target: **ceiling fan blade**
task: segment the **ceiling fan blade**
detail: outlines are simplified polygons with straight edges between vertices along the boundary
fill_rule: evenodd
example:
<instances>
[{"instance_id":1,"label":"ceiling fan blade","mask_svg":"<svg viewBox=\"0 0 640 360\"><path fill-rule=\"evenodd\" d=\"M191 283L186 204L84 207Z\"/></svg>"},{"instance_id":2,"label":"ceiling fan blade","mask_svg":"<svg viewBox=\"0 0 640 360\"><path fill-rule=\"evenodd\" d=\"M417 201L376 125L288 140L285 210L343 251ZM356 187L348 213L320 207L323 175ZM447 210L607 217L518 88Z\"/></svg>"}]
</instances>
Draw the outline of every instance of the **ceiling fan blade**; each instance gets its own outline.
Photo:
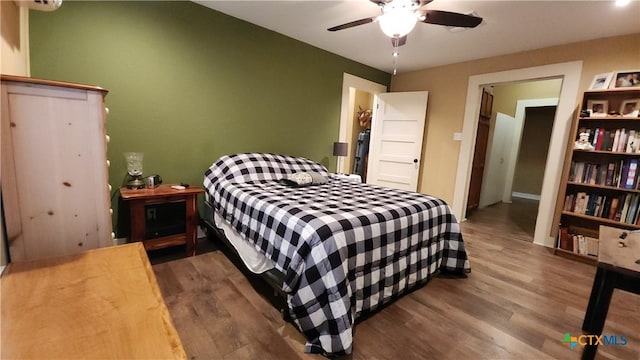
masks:
<instances>
[{"instance_id":1,"label":"ceiling fan blade","mask_svg":"<svg viewBox=\"0 0 640 360\"><path fill-rule=\"evenodd\" d=\"M367 18L354 21L340 25L332 27L327 29L329 31L336 31L345 29L353 27L370 23L374 21L375 17L370 17L372 18Z\"/></svg>"},{"instance_id":2,"label":"ceiling fan blade","mask_svg":"<svg viewBox=\"0 0 640 360\"><path fill-rule=\"evenodd\" d=\"M428 4L432 2L434 0L420 0L419 5L419 7L421 7Z\"/></svg>"},{"instance_id":3,"label":"ceiling fan blade","mask_svg":"<svg viewBox=\"0 0 640 360\"><path fill-rule=\"evenodd\" d=\"M393 0L368 0L378 5L379 6L383 6L391 2ZM434 0L413 0L413 2L417 3L419 7L420 7L432 2Z\"/></svg>"},{"instance_id":4,"label":"ceiling fan blade","mask_svg":"<svg viewBox=\"0 0 640 360\"><path fill-rule=\"evenodd\" d=\"M480 17L458 13L451 12L438 10L425 10L420 12L424 14L425 18L422 22L426 23L433 24L457 27L464 27L471 28L475 27L481 23L483 19Z\"/></svg>"},{"instance_id":5,"label":"ceiling fan blade","mask_svg":"<svg viewBox=\"0 0 640 360\"><path fill-rule=\"evenodd\" d=\"M393 47L397 47L405 45L407 40L407 35L406 35L402 37L395 37L391 38L392 45Z\"/></svg>"}]
</instances>

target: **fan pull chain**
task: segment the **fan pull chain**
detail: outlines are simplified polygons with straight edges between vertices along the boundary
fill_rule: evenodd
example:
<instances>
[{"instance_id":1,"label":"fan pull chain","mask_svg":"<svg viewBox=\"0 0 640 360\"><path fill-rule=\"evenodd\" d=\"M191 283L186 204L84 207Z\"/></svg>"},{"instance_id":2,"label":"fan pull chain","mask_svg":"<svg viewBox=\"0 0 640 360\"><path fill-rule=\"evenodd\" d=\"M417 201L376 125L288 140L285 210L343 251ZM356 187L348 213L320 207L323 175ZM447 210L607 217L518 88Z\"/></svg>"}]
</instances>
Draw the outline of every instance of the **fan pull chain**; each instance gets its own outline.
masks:
<instances>
[{"instance_id":1,"label":"fan pull chain","mask_svg":"<svg viewBox=\"0 0 640 360\"><path fill-rule=\"evenodd\" d=\"M394 50L392 54L393 60L393 68L394 66L393 73L394 77L397 73L397 59L399 54L397 46L394 46Z\"/></svg>"}]
</instances>

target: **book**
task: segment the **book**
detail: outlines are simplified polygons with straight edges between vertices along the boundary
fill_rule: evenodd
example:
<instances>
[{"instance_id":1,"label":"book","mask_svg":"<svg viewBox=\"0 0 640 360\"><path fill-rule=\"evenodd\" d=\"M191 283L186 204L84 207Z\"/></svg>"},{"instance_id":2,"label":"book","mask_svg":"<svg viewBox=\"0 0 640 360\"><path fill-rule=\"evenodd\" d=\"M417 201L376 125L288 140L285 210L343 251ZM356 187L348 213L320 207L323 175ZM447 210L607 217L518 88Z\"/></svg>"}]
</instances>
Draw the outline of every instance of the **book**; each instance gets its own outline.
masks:
<instances>
[{"instance_id":1,"label":"book","mask_svg":"<svg viewBox=\"0 0 640 360\"><path fill-rule=\"evenodd\" d=\"M582 255L587 255L586 242L586 240L585 236L580 234L578 237L578 253Z\"/></svg>"},{"instance_id":2,"label":"book","mask_svg":"<svg viewBox=\"0 0 640 360\"><path fill-rule=\"evenodd\" d=\"M607 164L601 164L599 165L598 166L598 173L597 177L596 182L599 185L605 185L606 181L608 166L607 168Z\"/></svg>"},{"instance_id":3,"label":"book","mask_svg":"<svg viewBox=\"0 0 640 360\"><path fill-rule=\"evenodd\" d=\"M617 197L613 197L610 204L608 217L607 218L612 220L615 219L616 213L618 209L619 198Z\"/></svg>"},{"instance_id":4,"label":"book","mask_svg":"<svg viewBox=\"0 0 640 360\"><path fill-rule=\"evenodd\" d=\"M612 151L615 135L615 130L614 132L613 130L609 132L609 136L607 141L606 144L607 144L605 150L608 151Z\"/></svg>"},{"instance_id":5,"label":"book","mask_svg":"<svg viewBox=\"0 0 640 360\"><path fill-rule=\"evenodd\" d=\"M629 166L629 162L625 160L622 160L621 165L621 170L620 179L618 183L618 187L623 188L626 186L627 177L628 177Z\"/></svg>"},{"instance_id":6,"label":"book","mask_svg":"<svg viewBox=\"0 0 640 360\"><path fill-rule=\"evenodd\" d=\"M631 199L630 193L625 195L620 195L625 198L624 199L622 207L620 211L619 221L621 222L625 222L628 214L629 206Z\"/></svg>"},{"instance_id":7,"label":"book","mask_svg":"<svg viewBox=\"0 0 640 360\"><path fill-rule=\"evenodd\" d=\"M616 221L620 221L622 210L625 200L625 195L622 195L618 197L618 205L613 220Z\"/></svg>"},{"instance_id":8,"label":"book","mask_svg":"<svg viewBox=\"0 0 640 360\"><path fill-rule=\"evenodd\" d=\"M638 164L638 160L636 159L632 159L627 162L629 163L627 176L625 184L625 188L628 189L633 189L635 184Z\"/></svg>"},{"instance_id":9,"label":"book","mask_svg":"<svg viewBox=\"0 0 640 360\"><path fill-rule=\"evenodd\" d=\"M629 212L625 220L625 223L632 224L636 223L636 218L638 214L638 202L640 198L639 194L632 194L628 212Z\"/></svg>"},{"instance_id":10,"label":"book","mask_svg":"<svg viewBox=\"0 0 640 360\"><path fill-rule=\"evenodd\" d=\"M634 130L630 130L629 133L626 150L625 152L630 153L635 153L637 150L636 140L635 139L636 135L636 131Z\"/></svg>"},{"instance_id":11,"label":"book","mask_svg":"<svg viewBox=\"0 0 640 360\"><path fill-rule=\"evenodd\" d=\"M578 192L576 195L575 203L573 211L578 214L585 214L589 197L586 193L587 192Z\"/></svg>"},{"instance_id":12,"label":"book","mask_svg":"<svg viewBox=\"0 0 640 360\"><path fill-rule=\"evenodd\" d=\"M597 238L589 237L585 236L586 248L586 255L590 256L594 256L597 257L598 255L599 241Z\"/></svg>"},{"instance_id":13,"label":"book","mask_svg":"<svg viewBox=\"0 0 640 360\"><path fill-rule=\"evenodd\" d=\"M574 200L575 196L572 194L570 194L565 197L565 201L563 209L565 211L572 211L572 210L574 207Z\"/></svg>"},{"instance_id":14,"label":"book","mask_svg":"<svg viewBox=\"0 0 640 360\"><path fill-rule=\"evenodd\" d=\"M620 129L617 129L615 132L614 138L611 150L612 151L614 152L617 151L620 135Z\"/></svg>"},{"instance_id":15,"label":"book","mask_svg":"<svg viewBox=\"0 0 640 360\"><path fill-rule=\"evenodd\" d=\"M590 195L589 197L588 195L587 205L584 214L593 216L595 213L595 203L597 198L598 197L594 195Z\"/></svg>"},{"instance_id":16,"label":"book","mask_svg":"<svg viewBox=\"0 0 640 360\"><path fill-rule=\"evenodd\" d=\"M599 133L598 131L598 136L595 147L595 150L602 150L603 148L603 144L605 140L605 135L608 134L608 131L603 130L605 129L600 129Z\"/></svg>"},{"instance_id":17,"label":"book","mask_svg":"<svg viewBox=\"0 0 640 360\"><path fill-rule=\"evenodd\" d=\"M570 239L567 227L560 227L558 235L559 239L558 243L558 247L564 250L573 251L572 241L570 241Z\"/></svg>"},{"instance_id":18,"label":"book","mask_svg":"<svg viewBox=\"0 0 640 360\"><path fill-rule=\"evenodd\" d=\"M617 187L621 187L620 186L622 175L623 168L624 164L624 160L620 160L617 164L614 182L613 186Z\"/></svg>"},{"instance_id":19,"label":"book","mask_svg":"<svg viewBox=\"0 0 640 360\"><path fill-rule=\"evenodd\" d=\"M574 182L584 182L585 163L583 162L577 162L576 165L575 173Z\"/></svg>"},{"instance_id":20,"label":"book","mask_svg":"<svg viewBox=\"0 0 640 360\"><path fill-rule=\"evenodd\" d=\"M620 134L619 138L618 145L615 151L618 152L624 152L626 149L626 145L627 135L626 130L627 129L623 128L621 129L620 130Z\"/></svg>"},{"instance_id":21,"label":"book","mask_svg":"<svg viewBox=\"0 0 640 360\"><path fill-rule=\"evenodd\" d=\"M616 164L612 162L607 165L607 171L605 183L606 186L612 186L614 177L614 175Z\"/></svg>"},{"instance_id":22,"label":"book","mask_svg":"<svg viewBox=\"0 0 640 360\"><path fill-rule=\"evenodd\" d=\"M593 216L600 217L602 213L603 201L603 196L600 195L596 197L593 214Z\"/></svg>"}]
</instances>

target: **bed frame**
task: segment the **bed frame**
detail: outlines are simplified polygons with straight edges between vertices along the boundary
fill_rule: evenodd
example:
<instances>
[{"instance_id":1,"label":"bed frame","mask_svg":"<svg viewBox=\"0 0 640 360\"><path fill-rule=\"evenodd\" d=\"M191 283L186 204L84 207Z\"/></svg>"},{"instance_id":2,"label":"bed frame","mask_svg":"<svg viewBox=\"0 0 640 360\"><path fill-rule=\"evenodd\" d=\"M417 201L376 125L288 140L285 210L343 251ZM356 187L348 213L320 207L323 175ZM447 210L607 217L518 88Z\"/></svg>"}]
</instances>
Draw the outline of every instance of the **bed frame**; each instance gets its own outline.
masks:
<instances>
[{"instance_id":1,"label":"bed frame","mask_svg":"<svg viewBox=\"0 0 640 360\"><path fill-rule=\"evenodd\" d=\"M282 285L284 281L284 275L276 269L272 269L260 274L257 274L247 269L237 251L226 237L223 231L213 223L213 209L207 200L204 203L204 216L202 220L206 229L207 240L215 242L214 238L221 242L224 246L223 252L247 278L255 289L268 299L271 303L281 314L284 320L295 325L291 320L289 310L286 299L286 294L282 289Z\"/></svg>"}]
</instances>

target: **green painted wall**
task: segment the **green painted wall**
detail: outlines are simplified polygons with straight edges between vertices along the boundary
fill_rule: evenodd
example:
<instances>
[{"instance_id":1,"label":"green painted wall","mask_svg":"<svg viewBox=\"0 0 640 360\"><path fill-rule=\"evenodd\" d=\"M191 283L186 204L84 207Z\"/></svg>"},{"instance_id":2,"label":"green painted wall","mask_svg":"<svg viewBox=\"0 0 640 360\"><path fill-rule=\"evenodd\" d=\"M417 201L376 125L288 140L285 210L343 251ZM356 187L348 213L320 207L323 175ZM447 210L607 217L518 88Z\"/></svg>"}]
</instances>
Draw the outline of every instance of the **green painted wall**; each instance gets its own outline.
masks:
<instances>
[{"instance_id":1,"label":"green painted wall","mask_svg":"<svg viewBox=\"0 0 640 360\"><path fill-rule=\"evenodd\" d=\"M111 138L107 155L111 162L110 183L116 188L122 184L126 172L123 151L144 151L144 174L161 174L165 182L185 182L200 186L205 169L223 154L253 151L283 153L306 157L321 162L331 170L335 170L335 160L332 155L332 143L338 138L342 79L345 72L389 86L391 75L346 59L298 41L186 1L167 2L141 1L75 2L67 1L55 12L30 11L30 49L31 73L34 77L98 85L109 90L106 101L110 111L106 129ZM117 214L117 200L113 202Z\"/></svg>"}]
</instances>

